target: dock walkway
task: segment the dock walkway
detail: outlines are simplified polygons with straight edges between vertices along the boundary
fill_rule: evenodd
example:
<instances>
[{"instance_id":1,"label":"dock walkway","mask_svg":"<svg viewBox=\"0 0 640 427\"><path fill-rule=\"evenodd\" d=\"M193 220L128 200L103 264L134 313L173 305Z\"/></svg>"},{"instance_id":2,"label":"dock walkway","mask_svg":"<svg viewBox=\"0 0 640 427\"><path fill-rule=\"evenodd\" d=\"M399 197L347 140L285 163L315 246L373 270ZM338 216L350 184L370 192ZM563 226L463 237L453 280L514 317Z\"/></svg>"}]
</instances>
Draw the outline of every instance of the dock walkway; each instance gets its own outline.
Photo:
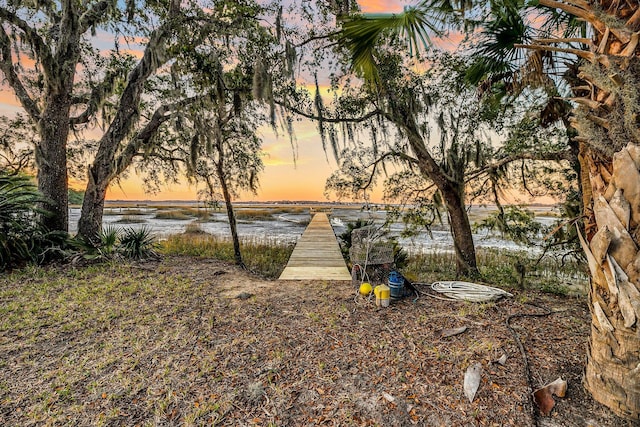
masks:
<instances>
[{"instance_id":1,"label":"dock walkway","mask_svg":"<svg viewBox=\"0 0 640 427\"><path fill-rule=\"evenodd\" d=\"M339 280L350 281L351 277L343 258L337 241L326 213L316 213L295 246L286 267L280 276L278 280Z\"/></svg>"}]
</instances>

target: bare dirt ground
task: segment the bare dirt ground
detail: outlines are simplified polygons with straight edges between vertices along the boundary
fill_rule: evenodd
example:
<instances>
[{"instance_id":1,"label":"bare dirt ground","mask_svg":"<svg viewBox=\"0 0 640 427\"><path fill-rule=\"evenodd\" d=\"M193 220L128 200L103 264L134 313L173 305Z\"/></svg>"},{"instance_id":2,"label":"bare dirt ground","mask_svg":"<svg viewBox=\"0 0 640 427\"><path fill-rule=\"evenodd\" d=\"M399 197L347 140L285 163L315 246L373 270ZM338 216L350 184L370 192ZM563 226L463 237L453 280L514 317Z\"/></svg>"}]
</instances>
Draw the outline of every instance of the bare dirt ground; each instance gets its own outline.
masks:
<instances>
[{"instance_id":1,"label":"bare dirt ground","mask_svg":"<svg viewBox=\"0 0 640 427\"><path fill-rule=\"evenodd\" d=\"M382 310L358 295L349 283L264 281L217 261L171 256L159 262L93 267L87 272L64 267L32 275L18 282L0 278L2 319L0 330L0 425L155 425L304 426L308 425L363 426L623 426L632 424L619 420L585 393L581 383L590 319L584 300L529 292L496 303L482 304L438 300L423 294L416 300L409 297ZM504 321L515 313L545 313L543 307L554 312L546 317L513 317L510 323L524 346L534 389L560 377L568 381L567 397L560 399L548 418L532 408L524 361L513 334ZM463 395L464 371L476 361L482 365L481 384L472 404ZM92 280L113 283L74 289L69 283ZM465 333L443 339L442 330L467 326ZM494 362L503 354L508 355L504 366ZM40 297L43 305L29 305Z\"/></svg>"}]
</instances>

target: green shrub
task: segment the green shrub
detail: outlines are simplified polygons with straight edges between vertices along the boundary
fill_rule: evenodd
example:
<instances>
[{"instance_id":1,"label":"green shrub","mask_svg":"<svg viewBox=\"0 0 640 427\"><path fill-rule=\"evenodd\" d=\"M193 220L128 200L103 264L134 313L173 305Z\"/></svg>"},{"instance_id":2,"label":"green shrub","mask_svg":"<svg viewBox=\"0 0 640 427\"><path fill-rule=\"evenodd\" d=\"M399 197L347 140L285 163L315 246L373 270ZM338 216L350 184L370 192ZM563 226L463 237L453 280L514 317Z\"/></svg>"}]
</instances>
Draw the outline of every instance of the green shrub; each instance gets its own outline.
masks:
<instances>
[{"instance_id":1,"label":"green shrub","mask_svg":"<svg viewBox=\"0 0 640 427\"><path fill-rule=\"evenodd\" d=\"M68 192L69 202L70 205L82 205L85 192L81 190L76 190L69 188Z\"/></svg>"},{"instance_id":2,"label":"green shrub","mask_svg":"<svg viewBox=\"0 0 640 427\"><path fill-rule=\"evenodd\" d=\"M28 177L17 175L5 175L0 173L0 271L28 262L43 263L57 257L63 256L68 236L65 232L56 231L50 232L40 223L39 218L50 214L36 206L42 199L36 188Z\"/></svg>"}]
</instances>

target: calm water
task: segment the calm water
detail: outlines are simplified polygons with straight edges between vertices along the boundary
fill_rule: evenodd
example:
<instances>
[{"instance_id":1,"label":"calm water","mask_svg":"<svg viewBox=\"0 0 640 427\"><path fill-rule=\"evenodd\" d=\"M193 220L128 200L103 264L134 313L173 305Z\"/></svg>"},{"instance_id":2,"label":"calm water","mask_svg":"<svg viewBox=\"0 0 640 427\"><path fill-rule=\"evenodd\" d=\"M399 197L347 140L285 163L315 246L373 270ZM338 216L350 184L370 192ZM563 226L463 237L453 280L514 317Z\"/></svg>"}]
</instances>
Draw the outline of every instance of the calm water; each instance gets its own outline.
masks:
<instances>
[{"instance_id":1,"label":"calm water","mask_svg":"<svg viewBox=\"0 0 640 427\"><path fill-rule=\"evenodd\" d=\"M189 223L197 222L201 229L214 235L222 237L230 237L226 215L222 212L211 212L209 220L200 222L195 219L180 220L176 219L158 219L154 217L160 211L150 203L143 206L134 206L126 208L106 208L103 223L106 226L110 224L121 227L130 227L136 229L148 226L160 239L172 234L183 233ZM238 222L238 230L241 237L261 241L273 241L293 243L300 237L311 217L307 210L300 213L276 213L268 219ZM452 239L446 226L436 226L430 235L425 232L416 237L399 239L403 247L411 253L453 251ZM385 211L368 212L361 209L341 206L334 208L330 216L335 233L340 234L346 229L344 225L359 218L370 219L382 224L386 215ZM473 235L476 247L535 251L535 248L528 248L486 233L482 232ZM70 208L70 232L76 232L79 215L79 208ZM128 216L144 222L138 223L123 223L123 217L128 208L140 211L141 215ZM481 217L491 212L489 208L472 208L471 217ZM390 226L391 235L399 236L404 225L396 223ZM537 220L548 225L555 219L549 216L536 216ZM265 205L260 207L252 206L252 209L266 209L274 205ZM550 210L546 207L542 212Z\"/></svg>"}]
</instances>

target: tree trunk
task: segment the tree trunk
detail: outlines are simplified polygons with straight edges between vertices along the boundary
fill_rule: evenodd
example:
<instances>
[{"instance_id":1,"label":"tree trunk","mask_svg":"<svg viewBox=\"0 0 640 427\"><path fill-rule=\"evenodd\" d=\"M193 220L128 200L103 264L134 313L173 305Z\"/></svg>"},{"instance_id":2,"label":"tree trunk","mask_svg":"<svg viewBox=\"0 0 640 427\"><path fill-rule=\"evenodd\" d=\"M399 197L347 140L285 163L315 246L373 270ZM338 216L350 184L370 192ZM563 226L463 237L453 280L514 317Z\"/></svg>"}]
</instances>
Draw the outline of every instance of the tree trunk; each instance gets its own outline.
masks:
<instances>
[{"instance_id":1,"label":"tree trunk","mask_svg":"<svg viewBox=\"0 0 640 427\"><path fill-rule=\"evenodd\" d=\"M637 249L640 226L640 146L630 145L615 153L612 160L603 161L600 154L591 149L586 150L581 157L583 167L591 176L586 197L590 202L587 206L591 207L586 222L587 243L583 243L591 274L589 300L592 316L591 329L584 382L586 387L595 399L608 407L623 418L638 420L640 416L640 256Z\"/></svg>"},{"instance_id":2,"label":"tree trunk","mask_svg":"<svg viewBox=\"0 0 640 427\"><path fill-rule=\"evenodd\" d=\"M78 224L78 235L97 247L100 243L100 236L102 229L102 223L106 193L109 183L109 179L101 175L95 166L89 167L88 180L86 188L81 210L81 215Z\"/></svg>"},{"instance_id":3,"label":"tree trunk","mask_svg":"<svg viewBox=\"0 0 640 427\"><path fill-rule=\"evenodd\" d=\"M242 268L246 268L242 258L236 220L232 204L231 195L228 187L221 160L216 165L216 169L220 183L225 203L234 250L235 263Z\"/></svg>"},{"instance_id":4,"label":"tree trunk","mask_svg":"<svg viewBox=\"0 0 640 427\"><path fill-rule=\"evenodd\" d=\"M406 131L409 142L413 152L418 161L418 167L422 175L433 182L440 192L445 202L456 256L456 272L458 276L474 277L479 274L476 258L475 248L470 225L464 202L464 176L460 176L460 183L450 179L430 154L414 120L407 114L397 112L392 118Z\"/></svg>"},{"instance_id":5,"label":"tree trunk","mask_svg":"<svg viewBox=\"0 0 640 427\"><path fill-rule=\"evenodd\" d=\"M581 142L579 155L585 225L584 236L579 236L586 255L590 271L589 304L592 316L584 384L595 400L607 406L619 416L631 420L640 420L640 254L638 250L640 239L640 136L637 119L640 67L638 63L638 18L640 14L637 3L602 0L598 2L584 2L540 0L540 4L553 9L559 8L591 24L594 36L592 47L576 53L584 59L578 75L586 84L580 84L576 94L582 97L575 108L571 123L578 133L577 140Z\"/></svg>"},{"instance_id":6,"label":"tree trunk","mask_svg":"<svg viewBox=\"0 0 640 427\"><path fill-rule=\"evenodd\" d=\"M44 102L47 107L43 112L38 127L41 142L36 149L36 155L38 188L44 199L42 206L53 215L43 215L42 220L43 224L50 230L68 231L68 187L67 164L67 142L69 131L69 121L70 101L68 96L52 96Z\"/></svg>"},{"instance_id":7,"label":"tree trunk","mask_svg":"<svg viewBox=\"0 0 640 427\"><path fill-rule=\"evenodd\" d=\"M445 193L441 190L446 206L455 250L457 267L456 271L458 275L469 277L473 277L479 274L476 261L476 256L474 243L470 224L463 200L456 191L450 190Z\"/></svg>"},{"instance_id":8,"label":"tree trunk","mask_svg":"<svg viewBox=\"0 0 640 427\"><path fill-rule=\"evenodd\" d=\"M152 135L166 119L162 117L166 110L162 107L157 110L145 128L136 136L132 137L122 151L122 157L116 158L121 142L127 138L138 121L140 113L139 106L146 81L168 58L159 61L157 56L170 32L170 24L165 22L151 34L142 58L129 74L127 78L127 83L120 97L118 108L107 130L101 138L93 164L89 167L88 180L78 226L78 235L95 244L99 244L106 190L111 181L129 167L140 146L148 142Z\"/></svg>"}]
</instances>

